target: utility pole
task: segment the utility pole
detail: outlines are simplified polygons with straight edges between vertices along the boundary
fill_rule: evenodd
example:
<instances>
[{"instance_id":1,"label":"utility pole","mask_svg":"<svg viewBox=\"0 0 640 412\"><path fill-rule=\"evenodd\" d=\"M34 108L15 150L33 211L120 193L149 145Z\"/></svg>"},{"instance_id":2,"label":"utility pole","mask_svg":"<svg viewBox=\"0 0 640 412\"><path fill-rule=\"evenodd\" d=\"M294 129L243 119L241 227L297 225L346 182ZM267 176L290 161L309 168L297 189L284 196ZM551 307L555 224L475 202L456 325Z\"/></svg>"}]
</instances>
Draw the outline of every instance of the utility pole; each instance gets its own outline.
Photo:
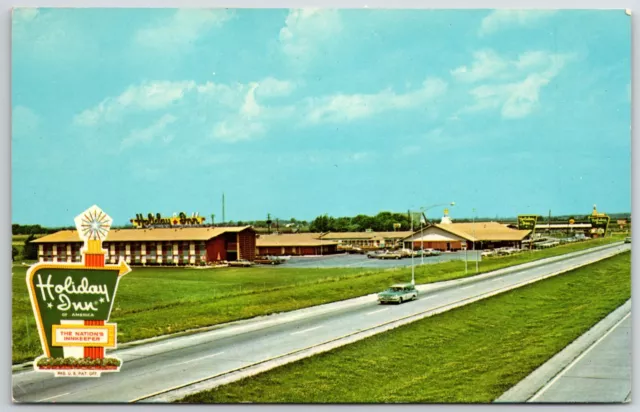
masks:
<instances>
[{"instance_id":1,"label":"utility pole","mask_svg":"<svg viewBox=\"0 0 640 412\"><path fill-rule=\"evenodd\" d=\"M473 208L473 225L472 223L473 229L473 238L474 236L473 249L475 258L476 266L476 272L477 274L479 270L478 267L478 260L479 260L477 255L475 252L475 244L477 240L475 234L475 226L476 210L477 209Z\"/></svg>"},{"instance_id":2,"label":"utility pole","mask_svg":"<svg viewBox=\"0 0 640 412\"><path fill-rule=\"evenodd\" d=\"M215 214L212 213L211 216L211 225L214 226L215 222Z\"/></svg>"},{"instance_id":3,"label":"utility pole","mask_svg":"<svg viewBox=\"0 0 640 412\"><path fill-rule=\"evenodd\" d=\"M415 273L414 256L414 252L413 254L414 248L414 239L413 232L414 234L413 223L413 215L412 217L410 213L409 214L411 221L411 230L412 234L411 245L411 256L412 276L412 285L415 285Z\"/></svg>"},{"instance_id":4,"label":"utility pole","mask_svg":"<svg viewBox=\"0 0 640 412\"><path fill-rule=\"evenodd\" d=\"M226 222L225 211L225 196L223 191L222 196L222 223L224 224Z\"/></svg>"}]
</instances>

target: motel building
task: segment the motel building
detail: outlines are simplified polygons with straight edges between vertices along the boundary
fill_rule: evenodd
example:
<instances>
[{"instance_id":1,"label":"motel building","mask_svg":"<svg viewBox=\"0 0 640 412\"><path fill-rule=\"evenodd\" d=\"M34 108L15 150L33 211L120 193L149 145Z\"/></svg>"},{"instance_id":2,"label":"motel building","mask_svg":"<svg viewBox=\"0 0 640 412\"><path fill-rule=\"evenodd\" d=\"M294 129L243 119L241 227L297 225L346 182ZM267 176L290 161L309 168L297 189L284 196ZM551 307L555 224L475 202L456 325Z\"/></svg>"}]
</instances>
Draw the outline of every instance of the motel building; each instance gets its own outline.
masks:
<instances>
[{"instance_id":1,"label":"motel building","mask_svg":"<svg viewBox=\"0 0 640 412\"><path fill-rule=\"evenodd\" d=\"M496 222L453 223L446 214L439 224L433 224L418 231L404 239L404 248L411 249L413 244L413 249L433 249L441 251L450 251L469 250L477 250L492 249L504 247L522 248L522 242L530 237L531 230L519 230L510 228L506 225Z\"/></svg>"},{"instance_id":2,"label":"motel building","mask_svg":"<svg viewBox=\"0 0 640 412\"><path fill-rule=\"evenodd\" d=\"M412 231L380 232L330 232L321 236L322 240L332 241L337 242L340 248L346 247L375 248L395 248L401 246L403 240L412 234Z\"/></svg>"},{"instance_id":3,"label":"motel building","mask_svg":"<svg viewBox=\"0 0 640 412\"><path fill-rule=\"evenodd\" d=\"M249 226L242 227L183 227L120 229L111 229L103 243L103 248L106 249L105 262L115 264L122 258L131 265L201 265L242 259L251 261L255 260L256 242L255 230ZM61 262L81 262L80 248L84 245L76 230L63 230L32 241L38 245L38 261Z\"/></svg>"},{"instance_id":4,"label":"motel building","mask_svg":"<svg viewBox=\"0 0 640 412\"><path fill-rule=\"evenodd\" d=\"M320 239L321 233L297 233L295 234L261 234L257 236L256 243L256 255L261 256L290 256L313 255L326 255L338 253L338 242L323 240Z\"/></svg>"}]
</instances>

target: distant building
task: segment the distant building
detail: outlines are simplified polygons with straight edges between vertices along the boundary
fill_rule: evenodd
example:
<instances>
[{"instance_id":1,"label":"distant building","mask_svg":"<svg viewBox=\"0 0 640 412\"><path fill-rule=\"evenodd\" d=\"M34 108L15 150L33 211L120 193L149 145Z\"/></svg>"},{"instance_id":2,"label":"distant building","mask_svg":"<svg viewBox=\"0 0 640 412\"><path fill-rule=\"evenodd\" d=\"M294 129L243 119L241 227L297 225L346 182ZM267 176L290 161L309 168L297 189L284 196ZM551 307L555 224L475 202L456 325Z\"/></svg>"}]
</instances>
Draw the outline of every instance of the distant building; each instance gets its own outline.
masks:
<instances>
[{"instance_id":1,"label":"distant building","mask_svg":"<svg viewBox=\"0 0 640 412\"><path fill-rule=\"evenodd\" d=\"M106 249L105 262L117 263L121 257L130 265L198 265L208 263L245 259L251 261L255 260L256 234L251 226L243 227L203 227L124 229L111 229L103 243L103 248ZM33 240L38 246L38 257L40 261L65 262L77 262L81 260L80 249L83 244L75 230L65 230Z\"/></svg>"},{"instance_id":2,"label":"distant building","mask_svg":"<svg viewBox=\"0 0 640 412\"><path fill-rule=\"evenodd\" d=\"M394 248L402 246L402 240L411 234L411 231L379 232L372 232L332 232L322 235L321 239L337 242L339 246L361 247L368 248Z\"/></svg>"},{"instance_id":3,"label":"distant building","mask_svg":"<svg viewBox=\"0 0 640 412\"><path fill-rule=\"evenodd\" d=\"M531 230L517 230L497 222L476 222L474 223L447 223L433 224L408 236L404 240L404 247L408 249L433 249L443 251L456 251L465 249L469 250L474 249L478 250L505 247L512 247L521 248L523 240L527 239L531 234Z\"/></svg>"},{"instance_id":4,"label":"distant building","mask_svg":"<svg viewBox=\"0 0 640 412\"><path fill-rule=\"evenodd\" d=\"M337 242L319 239L323 233L297 233L295 234L259 234L256 240L256 254L259 256L288 256L333 254L338 252L337 248L338 244Z\"/></svg>"}]
</instances>

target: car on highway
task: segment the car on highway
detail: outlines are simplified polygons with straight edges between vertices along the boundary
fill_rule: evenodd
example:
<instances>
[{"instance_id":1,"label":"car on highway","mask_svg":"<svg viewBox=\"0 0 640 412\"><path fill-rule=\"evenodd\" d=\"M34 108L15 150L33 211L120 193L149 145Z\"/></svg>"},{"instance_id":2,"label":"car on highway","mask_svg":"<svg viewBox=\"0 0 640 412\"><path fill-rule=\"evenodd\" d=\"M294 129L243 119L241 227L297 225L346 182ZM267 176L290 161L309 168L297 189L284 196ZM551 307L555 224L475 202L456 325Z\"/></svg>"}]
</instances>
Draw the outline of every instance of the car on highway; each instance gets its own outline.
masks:
<instances>
[{"instance_id":1,"label":"car on highway","mask_svg":"<svg viewBox=\"0 0 640 412\"><path fill-rule=\"evenodd\" d=\"M417 299L418 294L417 290L414 284L408 283L406 284L397 284L393 285L386 290L378 294L378 300L380 304L389 303L396 303L400 304L404 302Z\"/></svg>"},{"instance_id":2,"label":"car on highway","mask_svg":"<svg viewBox=\"0 0 640 412\"><path fill-rule=\"evenodd\" d=\"M631 237L627 237L624 239L624 243L631 243Z\"/></svg>"}]
</instances>

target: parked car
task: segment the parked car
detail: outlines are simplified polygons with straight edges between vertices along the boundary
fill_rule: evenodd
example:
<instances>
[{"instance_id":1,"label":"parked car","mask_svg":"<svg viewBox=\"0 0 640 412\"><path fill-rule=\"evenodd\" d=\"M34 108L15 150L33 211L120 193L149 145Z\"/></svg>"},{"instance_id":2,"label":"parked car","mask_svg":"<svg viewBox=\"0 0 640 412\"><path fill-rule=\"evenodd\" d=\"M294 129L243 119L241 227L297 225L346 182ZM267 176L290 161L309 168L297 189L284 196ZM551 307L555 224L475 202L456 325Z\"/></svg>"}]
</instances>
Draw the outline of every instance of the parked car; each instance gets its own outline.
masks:
<instances>
[{"instance_id":1,"label":"parked car","mask_svg":"<svg viewBox=\"0 0 640 412\"><path fill-rule=\"evenodd\" d=\"M380 254L376 257L379 259L400 259L403 257L401 253L400 252L390 251L389 252Z\"/></svg>"},{"instance_id":2,"label":"parked car","mask_svg":"<svg viewBox=\"0 0 640 412\"><path fill-rule=\"evenodd\" d=\"M375 250L376 251L371 251L366 254L368 258L376 258L380 256L382 254L386 252L387 251L383 251Z\"/></svg>"},{"instance_id":3,"label":"parked car","mask_svg":"<svg viewBox=\"0 0 640 412\"><path fill-rule=\"evenodd\" d=\"M418 293L414 285L409 283L405 284L399 284L393 285L388 289L378 294L378 301L382 304L391 302L392 303L397 303L399 304L408 301L417 299Z\"/></svg>"},{"instance_id":4,"label":"parked car","mask_svg":"<svg viewBox=\"0 0 640 412\"><path fill-rule=\"evenodd\" d=\"M481 252L481 257L489 257L495 255L495 251L491 250L485 250Z\"/></svg>"},{"instance_id":5,"label":"parked car","mask_svg":"<svg viewBox=\"0 0 640 412\"><path fill-rule=\"evenodd\" d=\"M260 256L255 258L254 262L260 264L265 264L276 265L281 264L285 262L285 260L277 258L278 257L272 256Z\"/></svg>"},{"instance_id":6,"label":"parked car","mask_svg":"<svg viewBox=\"0 0 640 412\"><path fill-rule=\"evenodd\" d=\"M424 252L423 252L425 256L438 256L442 253L438 250L429 248L428 249L424 249Z\"/></svg>"},{"instance_id":7,"label":"parked car","mask_svg":"<svg viewBox=\"0 0 640 412\"><path fill-rule=\"evenodd\" d=\"M624 243L631 243L631 237L629 237L631 236L627 237L624 239Z\"/></svg>"},{"instance_id":8,"label":"parked car","mask_svg":"<svg viewBox=\"0 0 640 412\"><path fill-rule=\"evenodd\" d=\"M234 267L249 267L253 265L253 263L247 260L241 259L242 260L233 261L229 262L229 266Z\"/></svg>"},{"instance_id":9,"label":"parked car","mask_svg":"<svg viewBox=\"0 0 640 412\"><path fill-rule=\"evenodd\" d=\"M401 249L401 250L397 252L400 253L402 257L406 257L417 256L416 253L419 251L413 251L410 249Z\"/></svg>"}]
</instances>

